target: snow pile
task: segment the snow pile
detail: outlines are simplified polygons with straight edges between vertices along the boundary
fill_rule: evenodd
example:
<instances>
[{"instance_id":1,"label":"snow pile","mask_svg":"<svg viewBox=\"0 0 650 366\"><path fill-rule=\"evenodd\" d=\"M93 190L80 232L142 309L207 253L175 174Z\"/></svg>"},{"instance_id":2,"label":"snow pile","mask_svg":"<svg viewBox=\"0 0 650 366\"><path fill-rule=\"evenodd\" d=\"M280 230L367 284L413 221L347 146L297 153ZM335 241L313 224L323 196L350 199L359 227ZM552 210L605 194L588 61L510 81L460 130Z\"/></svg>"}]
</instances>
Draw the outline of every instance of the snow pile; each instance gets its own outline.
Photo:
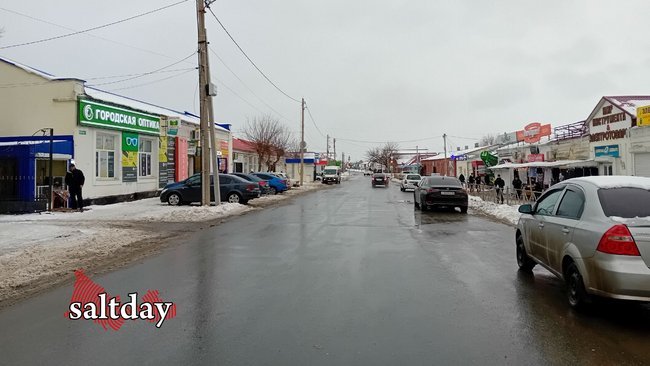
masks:
<instances>
[{"instance_id":1,"label":"snow pile","mask_svg":"<svg viewBox=\"0 0 650 366\"><path fill-rule=\"evenodd\" d=\"M473 209L485 214L507 222L514 226L518 221L521 214L518 211L519 205L513 205L499 204L482 200L480 197L469 195L469 206Z\"/></svg>"}]
</instances>

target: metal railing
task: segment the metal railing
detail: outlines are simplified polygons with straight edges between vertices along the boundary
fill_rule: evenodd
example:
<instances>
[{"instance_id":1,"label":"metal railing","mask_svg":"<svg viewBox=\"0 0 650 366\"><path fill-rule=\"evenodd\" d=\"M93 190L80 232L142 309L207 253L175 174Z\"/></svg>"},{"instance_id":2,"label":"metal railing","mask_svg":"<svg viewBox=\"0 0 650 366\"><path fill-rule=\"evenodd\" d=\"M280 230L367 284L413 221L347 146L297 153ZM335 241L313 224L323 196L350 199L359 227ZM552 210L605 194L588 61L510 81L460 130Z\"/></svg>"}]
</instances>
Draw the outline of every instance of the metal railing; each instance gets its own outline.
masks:
<instances>
[{"instance_id":1,"label":"metal railing","mask_svg":"<svg viewBox=\"0 0 650 366\"><path fill-rule=\"evenodd\" d=\"M474 185L473 187L467 187L468 194L479 197L483 200L488 202L501 203L512 205L520 205L534 202L542 195L543 191L538 191L528 188L523 188L519 191L509 187L504 188L502 193L503 199L503 203L500 195L498 195L495 187L483 185L478 186Z\"/></svg>"}]
</instances>

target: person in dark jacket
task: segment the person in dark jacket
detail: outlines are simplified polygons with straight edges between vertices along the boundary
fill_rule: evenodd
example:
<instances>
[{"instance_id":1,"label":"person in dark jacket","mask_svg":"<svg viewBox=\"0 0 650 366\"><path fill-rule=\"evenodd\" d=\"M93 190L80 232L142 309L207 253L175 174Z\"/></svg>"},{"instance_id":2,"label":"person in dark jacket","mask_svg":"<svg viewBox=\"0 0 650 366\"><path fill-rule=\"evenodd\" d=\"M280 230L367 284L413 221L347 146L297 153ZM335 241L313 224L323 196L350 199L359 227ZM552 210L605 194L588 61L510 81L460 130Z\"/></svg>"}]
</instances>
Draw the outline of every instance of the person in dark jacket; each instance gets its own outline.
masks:
<instances>
[{"instance_id":1,"label":"person in dark jacket","mask_svg":"<svg viewBox=\"0 0 650 366\"><path fill-rule=\"evenodd\" d=\"M481 191L481 176L477 174L476 179L475 177L475 182L477 190L477 191Z\"/></svg>"},{"instance_id":2,"label":"person in dark jacket","mask_svg":"<svg viewBox=\"0 0 650 366\"><path fill-rule=\"evenodd\" d=\"M465 187L465 176L461 173L458 178L461 183L462 186Z\"/></svg>"},{"instance_id":3,"label":"person in dark jacket","mask_svg":"<svg viewBox=\"0 0 650 366\"><path fill-rule=\"evenodd\" d=\"M70 166L70 171L66 174L65 179L65 183L68 187L68 190L70 194L71 204L71 209L79 209L79 211L83 211L83 205L82 188L85 182L85 178L82 171L76 168L75 164L71 163Z\"/></svg>"},{"instance_id":4,"label":"person in dark jacket","mask_svg":"<svg viewBox=\"0 0 650 366\"><path fill-rule=\"evenodd\" d=\"M502 179L500 175L497 175L497 177L494 183L496 191L497 199L497 203L500 199L502 205L504 203L503 188L504 190L505 183L503 179Z\"/></svg>"},{"instance_id":5,"label":"person in dark jacket","mask_svg":"<svg viewBox=\"0 0 650 366\"><path fill-rule=\"evenodd\" d=\"M515 189L516 195L518 199L521 199L522 189L522 182L518 176L515 176L515 177L512 182L513 188Z\"/></svg>"},{"instance_id":6,"label":"person in dark jacket","mask_svg":"<svg viewBox=\"0 0 650 366\"><path fill-rule=\"evenodd\" d=\"M470 192L473 191L475 180L474 175L475 174L471 173L468 179L468 181Z\"/></svg>"}]
</instances>

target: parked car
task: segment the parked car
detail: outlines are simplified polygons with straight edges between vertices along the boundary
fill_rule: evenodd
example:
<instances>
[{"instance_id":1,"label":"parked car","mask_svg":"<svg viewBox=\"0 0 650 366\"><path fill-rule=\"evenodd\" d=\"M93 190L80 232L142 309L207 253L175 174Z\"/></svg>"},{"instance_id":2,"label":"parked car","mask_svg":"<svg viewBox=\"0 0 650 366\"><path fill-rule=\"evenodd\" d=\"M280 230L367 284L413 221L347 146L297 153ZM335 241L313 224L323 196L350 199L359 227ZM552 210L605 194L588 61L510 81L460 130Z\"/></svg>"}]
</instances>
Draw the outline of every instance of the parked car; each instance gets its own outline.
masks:
<instances>
[{"instance_id":1,"label":"parked car","mask_svg":"<svg viewBox=\"0 0 650 366\"><path fill-rule=\"evenodd\" d=\"M287 174L283 172L277 173L272 173L282 179L286 180L288 188L290 189L292 187L298 187L299 185L299 180L293 182Z\"/></svg>"},{"instance_id":2,"label":"parked car","mask_svg":"<svg viewBox=\"0 0 650 366\"><path fill-rule=\"evenodd\" d=\"M387 175L389 174L381 173L374 173L372 176L371 182L373 189L374 187L379 186L388 187L390 179L391 178Z\"/></svg>"},{"instance_id":3,"label":"parked car","mask_svg":"<svg viewBox=\"0 0 650 366\"><path fill-rule=\"evenodd\" d=\"M270 187L269 182L252 174L240 173L231 173L231 174L252 182L258 183L260 187L261 191L263 195L270 194Z\"/></svg>"},{"instance_id":4,"label":"parked car","mask_svg":"<svg viewBox=\"0 0 650 366\"><path fill-rule=\"evenodd\" d=\"M322 182L323 184L327 184L331 183L340 184L341 180L341 172L339 167L337 166L326 166L323 171L322 178Z\"/></svg>"},{"instance_id":5,"label":"parked car","mask_svg":"<svg viewBox=\"0 0 650 366\"><path fill-rule=\"evenodd\" d=\"M219 174L219 179L220 197L222 202L226 202L246 204L250 200L261 196L261 192L259 184L248 181L236 176L227 174ZM171 205L179 205L197 202L201 202L202 189L201 178L201 174L197 173L182 181L171 183L166 185L161 192L160 197L161 202L166 202ZM214 201L214 188L213 175L210 178L210 200Z\"/></svg>"},{"instance_id":6,"label":"parked car","mask_svg":"<svg viewBox=\"0 0 650 366\"><path fill-rule=\"evenodd\" d=\"M522 215L517 226L515 238L516 244L517 262L521 271L531 271L537 263L565 281L568 289L567 294L569 305L575 308L584 307L595 296L627 300L650 301L650 206L650 178L606 176L595 176L570 179L553 186L532 205L528 204L518 207Z\"/></svg>"},{"instance_id":7,"label":"parked car","mask_svg":"<svg viewBox=\"0 0 650 366\"><path fill-rule=\"evenodd\" d=\"M467 192L463 187L461 183L456 177L444 176L425 176L416 185L414 192L414 205L415 209L420 209L425 211L433 207L459 207L462 214L468 212L468 196Z\"/></svg>"},{"instance_id":8,"label":"parked car","mask_svg":"<svg viewBox=\"0 0 650 366\"><path fill-rule=\"evenodd\" d=\"M415 190L416 186L416 184L423 178L418 174L406 174L401 181L400 188L402 192L406 191L407 189L411 189Z\"/></svg>"},{"instance_id":9,"label":"parked car","mask_svg":"<svg viewBox=\"0 0 650 366\"><path fill-rule=\"evenodd\" d=\"M270 173L257 172L252 174L264 180L268 181L270 194L274 194L281 193L288 190L288 186L287 181L276 176Z\"/></svg>"}]
</instances>

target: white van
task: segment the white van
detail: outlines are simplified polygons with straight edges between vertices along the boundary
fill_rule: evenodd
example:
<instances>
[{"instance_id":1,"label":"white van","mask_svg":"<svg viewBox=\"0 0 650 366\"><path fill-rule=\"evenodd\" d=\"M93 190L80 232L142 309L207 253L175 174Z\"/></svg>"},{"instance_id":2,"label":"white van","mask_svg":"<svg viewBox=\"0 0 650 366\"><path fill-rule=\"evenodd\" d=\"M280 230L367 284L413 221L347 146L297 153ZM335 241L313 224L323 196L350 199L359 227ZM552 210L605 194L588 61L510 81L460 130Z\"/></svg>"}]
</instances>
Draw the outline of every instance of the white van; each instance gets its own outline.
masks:
<instances>
[{"instance_id":1,"label":"white van","mask_svg":"<svg viewBox=\"0 0 650 366\"><path fill-rule=\"evenodd\" d=\"M340 172L340 168L337 166L326 166L323 171L322 178L322 182L323 184L330 183L332 182L336 184L340 184L341 180Z\"/></svg>"}]
</instances>

